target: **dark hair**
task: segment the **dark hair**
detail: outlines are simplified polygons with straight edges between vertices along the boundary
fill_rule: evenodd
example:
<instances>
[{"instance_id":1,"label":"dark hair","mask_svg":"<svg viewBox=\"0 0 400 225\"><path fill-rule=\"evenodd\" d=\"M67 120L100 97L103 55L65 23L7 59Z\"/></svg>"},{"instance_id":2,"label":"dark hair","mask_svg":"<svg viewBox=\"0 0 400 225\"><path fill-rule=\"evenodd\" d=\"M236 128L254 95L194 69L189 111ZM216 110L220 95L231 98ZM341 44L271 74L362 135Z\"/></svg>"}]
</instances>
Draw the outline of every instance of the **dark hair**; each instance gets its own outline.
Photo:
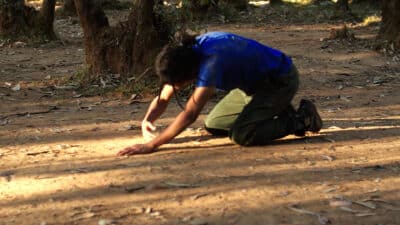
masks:
<instances>
[{"instance_id":1,"label":"dark hair","mask_svg":"<svg viewBox=\"0 0 400 225\"><path fill-rule=\"evenodd\" d=\"M160 79L160 84L166 84L164 83L174 84L185 81L190 80L195 78L197 74L195 73L199 63L200 58L198 53L193 50L193 46L196 43L195 36L186 34L181 35L175 35L176 41L165 46L163 48L156 58L155 66L156 72Z\"/></svg>"},{"instance_id":2,"label":"dark hair","mask_svg":"<svg viewBox=\"0 0 400 225\"><path fill-rule=\"evenodd\" d=\"M200 55L192 48L196 43L196 35L190 35L186 33L176 33L175 36L175 42L165 45L161 51L156 57L155 66L156 73L159 77L160 81L160 94L163 87L166 83L173 85L196 78L200 62ZM183 108L180 103L178 97L177 99L179 105ZM174 89L175 94L176 96L176 92Z\"/></svg>"}]
</instances>

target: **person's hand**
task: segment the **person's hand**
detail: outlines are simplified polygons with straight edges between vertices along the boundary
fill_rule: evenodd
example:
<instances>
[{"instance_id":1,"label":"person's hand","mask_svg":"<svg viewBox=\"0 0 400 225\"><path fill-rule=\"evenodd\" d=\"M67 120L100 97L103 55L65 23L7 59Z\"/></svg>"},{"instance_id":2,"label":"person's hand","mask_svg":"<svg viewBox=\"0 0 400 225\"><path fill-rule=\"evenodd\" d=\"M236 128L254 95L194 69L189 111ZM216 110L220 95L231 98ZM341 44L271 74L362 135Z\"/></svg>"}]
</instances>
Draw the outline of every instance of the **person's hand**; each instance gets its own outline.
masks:
<instances>
[{"instance_id":1,"label":"person's hand","mask_svg":"<svg viewBox=\"0 0 400 225\"><path fill-rule=\"evenodd\" d=\"M130 146L125 148L117 153L118 156L125 156L137 154L146 154L154 152L155 150L154 148L146 144L135 144L137 145Z\"/></svg>"},{"instance_id":2,"label":"person's hand","mask_svg":"<svg viewBox=\"0 0 400 225\"><path fill-rule=\"evenodd\" d=\"M157 128L149 121L145 121L147 120L143 121L142 122L142 135L144 139L148 141L153 139L157 134L156 130Z\"/></svg>"}]
</instances>

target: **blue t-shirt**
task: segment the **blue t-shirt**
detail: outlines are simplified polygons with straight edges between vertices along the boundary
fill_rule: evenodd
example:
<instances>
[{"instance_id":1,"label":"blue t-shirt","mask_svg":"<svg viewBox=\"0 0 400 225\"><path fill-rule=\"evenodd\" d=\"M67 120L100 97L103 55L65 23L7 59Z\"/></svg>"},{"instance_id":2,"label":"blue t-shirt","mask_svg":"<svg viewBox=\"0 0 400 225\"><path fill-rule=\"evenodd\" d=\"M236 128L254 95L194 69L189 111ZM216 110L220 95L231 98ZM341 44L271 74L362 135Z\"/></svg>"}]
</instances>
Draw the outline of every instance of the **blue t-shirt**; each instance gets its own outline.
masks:
<instances>
[{"instance_id":1,"label":"blue t-shirt","mask_svg":"<svg viewBox=\"0 0 400 225\"><path fill-rule=\"evenodd\" d=\"M199 70L198 78L196 82L196 87L208 87L212 86L224 90L231 90L236 88L240 88L248 94L253 94L257 85L269 76L276 77L283 76L288 73L292 64L291 59L281 52L252 40L234 34L223 32L211 32L201 35L196 38L197 42L192 49L201 54L201 62Z\"/></svg>"}]
</instances>

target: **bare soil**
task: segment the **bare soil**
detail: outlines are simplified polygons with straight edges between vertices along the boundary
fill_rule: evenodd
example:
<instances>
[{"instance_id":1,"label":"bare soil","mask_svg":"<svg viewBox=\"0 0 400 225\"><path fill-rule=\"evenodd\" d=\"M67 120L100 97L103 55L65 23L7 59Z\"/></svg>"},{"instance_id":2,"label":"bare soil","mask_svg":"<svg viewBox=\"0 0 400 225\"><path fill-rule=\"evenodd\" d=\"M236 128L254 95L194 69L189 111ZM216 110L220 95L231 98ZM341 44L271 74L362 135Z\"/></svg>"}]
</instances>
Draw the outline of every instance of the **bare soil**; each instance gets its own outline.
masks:
<instances>
[{"instance_id":1,"label":"bare soil","mask_svg":"<svg viewBox=\"0 0 400 225\"><path fill-rule=\"evenodd\" d=\"M117 157L115 153L129 145L142 142L139 125L148 105L148 97L129 105L129 99L118 94L88 97L57 82L82 69L84 60L81 31L75 19L58 19L54 26L65 44L53 43L36 46L26 46L20 43L0 46L0 224L150 224L191 225L322 224L349 224L391 225L400 224L400 65L396 58L383 55L371 50L367 43L375 37L378 26L351 26L357 40L321 40L329 36L331 29L341 27L333 24L291 25L264 25L230 24L210 26L208 30L221 30L239 33L281 50L291 55L301 74L301 87L294 101L296 108L301 98L313 99L318 107L324 121L324 126L320 134L301 138L289 136L268 146L254 147L239 147L228 139L211 137L203 129L203 120L216 101L210 102L198 120L172 143L163 146L158 153L128 157ZM173 103L157 125L165 128L179 111L179 107Z\"/></svg>"}]
</instances>

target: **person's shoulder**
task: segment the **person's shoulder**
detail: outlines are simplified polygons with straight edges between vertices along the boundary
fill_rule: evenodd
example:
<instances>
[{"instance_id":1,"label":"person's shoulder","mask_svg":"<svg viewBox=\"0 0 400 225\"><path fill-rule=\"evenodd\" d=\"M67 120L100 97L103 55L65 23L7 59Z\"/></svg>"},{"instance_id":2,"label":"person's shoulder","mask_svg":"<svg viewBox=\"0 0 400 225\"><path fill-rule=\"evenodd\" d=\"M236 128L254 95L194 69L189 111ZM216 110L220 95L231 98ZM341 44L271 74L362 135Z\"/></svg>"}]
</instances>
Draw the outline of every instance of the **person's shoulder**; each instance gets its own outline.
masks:
<instances>
[{"instance_id":1,"label":"person's shoulder","mask_svg":"<svg viewBox=\"0 0 400 225\"><path fill-rule=\"evenodd\" d=\"M212 42L217 41L221 41L229 39L242 38L242 37L236 34L231 33L222 31L211 31L213 32L208 32L200 35L196 37L198 43Z\"/></svg>"}]
</instances>

